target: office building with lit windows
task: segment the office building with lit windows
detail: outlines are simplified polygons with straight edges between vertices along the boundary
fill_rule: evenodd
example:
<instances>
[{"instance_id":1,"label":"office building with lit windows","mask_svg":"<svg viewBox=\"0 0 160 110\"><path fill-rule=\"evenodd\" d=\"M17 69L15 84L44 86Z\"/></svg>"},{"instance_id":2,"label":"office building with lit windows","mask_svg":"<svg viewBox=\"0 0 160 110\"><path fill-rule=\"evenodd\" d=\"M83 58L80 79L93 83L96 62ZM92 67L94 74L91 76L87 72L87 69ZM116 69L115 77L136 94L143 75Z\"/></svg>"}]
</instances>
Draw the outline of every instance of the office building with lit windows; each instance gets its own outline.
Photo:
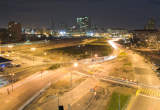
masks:
<instances>
[{"instance_id":1,"label":"office building with lit windows","mask_svg":"<svg viewBox=\"0 0 160 110\"><path fill-rule=\"evenodd\" d=\"M77 18L77 25L78 29L82 30L83 31L90 29L91 25L91 22L89 17L85 16L83 17L81 17Z\"/></svg>"},{"instance_id":2,"label":"office building with lit windows","mask_svg":"<svg viewBox=\"0 0 160 110\"><path fill-rule=\"evenodd\" d=\"M8 31L10 39L12 39L12 41L20 41L22 38L22 28L21 24L14 21L10 21L8 24Z\"/></svg>"}]
</instances>

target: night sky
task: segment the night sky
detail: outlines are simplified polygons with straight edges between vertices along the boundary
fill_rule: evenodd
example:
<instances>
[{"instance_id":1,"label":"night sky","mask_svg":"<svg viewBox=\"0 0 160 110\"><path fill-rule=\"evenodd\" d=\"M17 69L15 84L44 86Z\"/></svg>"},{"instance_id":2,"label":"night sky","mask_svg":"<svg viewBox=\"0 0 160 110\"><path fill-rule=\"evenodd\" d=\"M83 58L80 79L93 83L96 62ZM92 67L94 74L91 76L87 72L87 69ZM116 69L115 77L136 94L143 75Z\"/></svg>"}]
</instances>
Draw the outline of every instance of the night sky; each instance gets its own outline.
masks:
<instances>
[{"instance_id":1,"label":"night sky","mask_svg":"<svg viewBox=\"0 0 160 110\"><path fill-rule=\"evenodd\" d=\"M49 27L50 25L51 18L53 19L56 24L61 23L65 23L69 25L75 23L75 17L82 16L87 16L91 17L92 23L93 24L97 24L101 26L112 27L121 27L133 29L134 28L143 28L145 24L150 17L155 17L159 25L160 19L160 0L0 0L0 27L8 26L7 25L8 21L13 20L21 22L24 26L41 26L41 27L45 26Z\"/></svg>"}]
</instances>

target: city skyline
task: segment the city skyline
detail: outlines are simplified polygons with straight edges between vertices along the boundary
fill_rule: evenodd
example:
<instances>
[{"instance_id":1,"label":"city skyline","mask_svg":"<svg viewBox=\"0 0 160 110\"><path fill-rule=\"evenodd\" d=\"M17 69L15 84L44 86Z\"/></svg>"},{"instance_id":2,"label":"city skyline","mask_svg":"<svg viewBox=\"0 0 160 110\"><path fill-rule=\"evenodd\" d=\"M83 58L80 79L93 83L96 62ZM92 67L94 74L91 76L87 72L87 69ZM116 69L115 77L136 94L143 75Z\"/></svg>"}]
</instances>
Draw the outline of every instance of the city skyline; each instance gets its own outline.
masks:
<instances>
[{"instance_id":1,"label":"city skyline","mask_svg":"<svg viewBox=\"0 0 160 110\"><path fill-rule=\"evenodd\" d=\"M160 0L4 0L0 2L0 89L0 110L84 110L160 110L160 12Z\"/></svg>"},{"instance_id":2,"label":"city skyline","mask_svg":"<svg viewBox=\"0 0 160 110\"><path fill-rule=\"evenodd\" d=\"M55 23L65 23L69 25L71 25L75 23L75 18L82 16L89 16L91 19L93 24L97 24L101 26L112 27L121 27L133 29L136 28L143 28L149 18L154 17L156 20L158 25L160 21L160 18L158 14L158 10L160 10L160 1L158 0L143 0L139 1L135 0L133 1L129 1L125 0L123 1L107 0L109 1L103 0L83 0L75 1L71 0L67 1L61 0L62 1L54 0L49 0L45 1L45 2L41 0L37 2L38 1L24 0L19 0L11 1L8 0L4 1L0 1L0 4L1 8L0 8L2 15L0 22L0 27L6 27L9 20L10 21L16 21L20 22L26 26L41 26L50 27L51 23L50 24L52 17Z\"/></svg>"}]
</instances>

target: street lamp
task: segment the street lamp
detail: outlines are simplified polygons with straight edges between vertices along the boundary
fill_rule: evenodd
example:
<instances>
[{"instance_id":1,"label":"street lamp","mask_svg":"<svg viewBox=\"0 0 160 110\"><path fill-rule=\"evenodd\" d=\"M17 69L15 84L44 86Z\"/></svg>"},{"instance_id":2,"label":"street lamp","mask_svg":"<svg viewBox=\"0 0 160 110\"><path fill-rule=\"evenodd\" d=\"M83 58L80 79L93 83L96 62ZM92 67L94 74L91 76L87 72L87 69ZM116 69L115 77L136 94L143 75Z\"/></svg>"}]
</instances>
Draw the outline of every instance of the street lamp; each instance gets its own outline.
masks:
<instances>
[{"instance_id":1,"label":"street lamp","mask_svg":"<svg viewBox=\"0 0 160 110\"><path fill-rule=\"evenodd\" d=\"M14 73L9 75L11 76L11 80L12 86L11 84L12 88L12 93L13 91L13 87L14 79L13 81L15 73L14 75Z\"/></svg>"},{"instance_id":2,"label":"street lamp","mask_svg":"<svg viewBox=\"0 0 160 110\"><path fill-rule=\"evenodd\" d=\"M78 63L76 61L73 65L74 68L77 68L78 67ZM70 79L71 83L71 90L72 88L72 72L69 74L71 75Z\"/></svg>"},{"instance_id":3,"label":"street lamp","mask_svg":"<svg viewBox=\"0 0 160 110\"><path fill-rule=\"evenodd\" d=\"M76 67L78 67L78 63L76 61L73 66Z\"/></svg>"},{"instance_id":4,"label":"street lamp","mask_svg":"<svg viewBox=\"0 0 160 110\"><path fill-rule=\"evenodd\" d=\"M72 72L70 72L70 78L71 90L72 88ZM74 62L73 67L76 68L78 67L78 63L76 62ZM71 110L71 105L69 104L68 106L69 110Z\"/></svg>"},{"instance_id":5,"label":"street lamp","mask_svg":"<svg viewBox=\"0 0 160 110\"><path fill-rule=\"evenodd\" d=\"M13 45L8 45L8 47L10 51L11 53L12 51Z\"/></svg>"},{"instance_id":6,"label":"street lamp","mask_svg":"<svg viewBox=\"0 0 160 110\"><path fill-rule=\"evenodd\" d=\"M98 56L96 53L95 55L96 59Z\"/></svg>"},{"instance_id":7,"label":"street lamp","mask_svg":"<svg viewBox=\"0 0 160 110\"><path fill-rule=\"evenodd\" d=\"M35 48L31 48L31 51L35 51L37 49Z\"/></svg>"},{"instance_id":8,"label":"street lamp","mask_svg":"<svg viewBox=\"0 0 160 110\"><path fill-rule=\"evenodd\" d=\"M13 48L13 45L10 45L7 47L12 48Z\"/></svg>"},{"instance_id":9,"label":"street lamp","mask_svg":"<svg viewBox=\"0 0 160 110\"><path fill-rule=\"evenodd\" d=\"M31 52L32 50L33 52L37 49L35 48L31 48ZM33 65L34 63L34 54L33 56Z\"/></svg>"},{"instance_id":10,"label":"street lamp","mask_svg":"<svg viewBox=\"0 0 160 110\"><path fill-rule=\"evenodd\" d=\"M47 54L45 51L44 55L46 56Z\"/></svg>"}]
</instances>

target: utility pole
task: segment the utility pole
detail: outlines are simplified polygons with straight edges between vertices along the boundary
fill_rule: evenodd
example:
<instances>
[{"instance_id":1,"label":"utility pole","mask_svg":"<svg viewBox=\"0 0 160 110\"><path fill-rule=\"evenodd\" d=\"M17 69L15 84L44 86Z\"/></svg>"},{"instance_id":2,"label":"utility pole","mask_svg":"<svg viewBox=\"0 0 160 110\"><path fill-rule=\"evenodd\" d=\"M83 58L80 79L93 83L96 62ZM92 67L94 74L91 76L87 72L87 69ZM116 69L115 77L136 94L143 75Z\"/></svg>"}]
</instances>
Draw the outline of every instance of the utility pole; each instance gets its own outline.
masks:
<instances>
[{"instance_id":1,"label":"utility pole","mask_svg":"<svg viewBox=\"0 0 160 110\"><path fill-rule=\"evenodd\" d=\"M120 110L120 94L119 96L119 110Z\"/></svg>"},{"instance_id":2,"label":"utility pole","mask_svg":"<svg viewBox=\"0 0 160 110\"><path fill-rule=\"evenodd\" d=\"M72 88L72 71L70 74L70 78L71 90Z\"/></svg>"}]
</instances>

